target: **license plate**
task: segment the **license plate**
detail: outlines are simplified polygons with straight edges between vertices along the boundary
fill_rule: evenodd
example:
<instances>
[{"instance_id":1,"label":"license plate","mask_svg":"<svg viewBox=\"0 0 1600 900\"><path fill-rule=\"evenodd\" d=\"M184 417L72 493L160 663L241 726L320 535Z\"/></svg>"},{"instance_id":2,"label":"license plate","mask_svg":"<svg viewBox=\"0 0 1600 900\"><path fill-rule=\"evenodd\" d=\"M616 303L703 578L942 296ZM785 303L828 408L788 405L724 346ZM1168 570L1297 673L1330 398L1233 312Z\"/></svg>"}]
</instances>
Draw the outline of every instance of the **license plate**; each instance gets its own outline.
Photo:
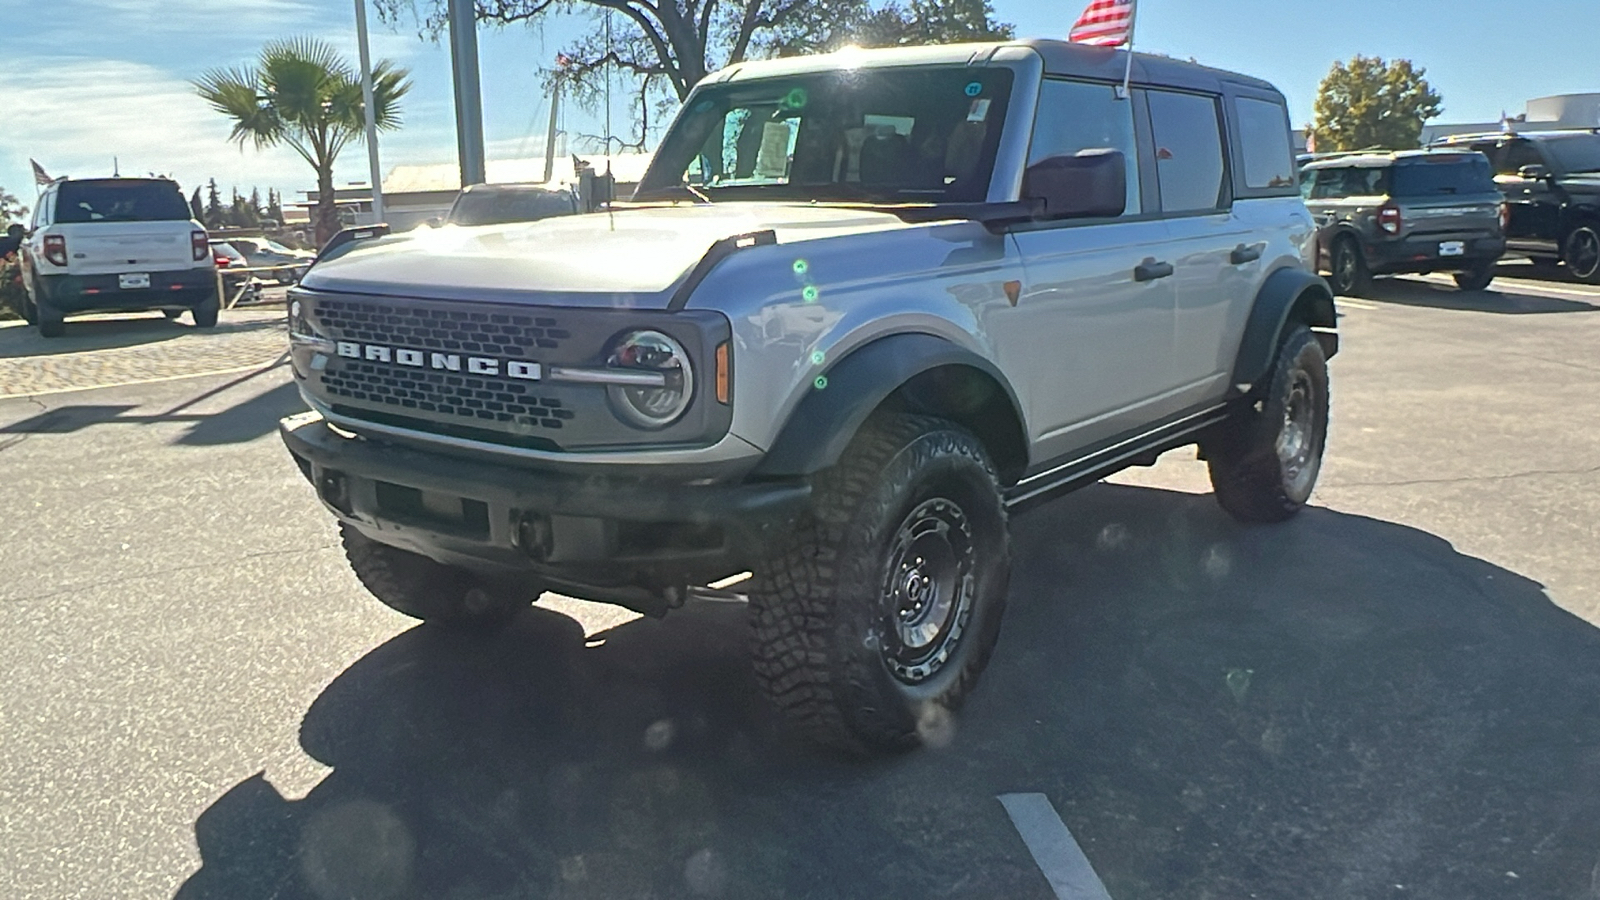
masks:
<instances>
[{"instance_id":1,"label":"license plate","mask_svg":"<svg viewBox=\"0 0 1600 900\"><path fill-rule=\"evenodd\" d=\"M146 289L150 287L150 275L146 273L119 274L119 289Z\"/></svg>"},{"instance_id":2,"label":"license plate","mask_svg":"<svg viewBox=\"0 0 1600 900\"><path fill-rule=\"evenodd\" d=\"M1465 246L1464 242L1459 241L1441 242L1439 248L1439 254L1441 257L1454 256L1462 256L1465 252Z\"/></svg>"}]
</instances>

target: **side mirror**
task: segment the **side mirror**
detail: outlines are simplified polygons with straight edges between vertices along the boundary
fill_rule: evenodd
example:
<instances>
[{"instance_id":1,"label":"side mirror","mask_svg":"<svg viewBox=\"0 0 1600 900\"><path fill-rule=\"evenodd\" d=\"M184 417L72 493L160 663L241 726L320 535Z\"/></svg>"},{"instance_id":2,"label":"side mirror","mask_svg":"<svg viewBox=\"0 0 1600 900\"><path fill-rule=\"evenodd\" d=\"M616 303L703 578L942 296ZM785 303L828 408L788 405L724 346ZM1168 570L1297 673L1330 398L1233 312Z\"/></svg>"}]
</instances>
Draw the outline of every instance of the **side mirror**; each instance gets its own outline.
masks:
<instances>
[{"instance_id":1,"label":"side mirror","mask_svg":"<svg viewBox=\"0 0 1600 900\"><path fill-rule=\"evenodd\" d=\"M388 224L378 224L376 225L344 228L329 239L316 256L317 261L329 259L342 254L354 243L388 235L391 230Z\"/></svg>"},{"instance_id":2,"label":"side mirror","mask_svg":"<svg viewBox=\"0 0 1600 900\"><path fill-rule=\"evenodd\" d=\"M1043 219L1110 218L1122 215L1126 209L1127 169L1125 156L1121 151L1107 148L1084 150L1072 155L1046 158L1028 167L1024 175L1022 193L1024 199L1041 201L1044 206Z\"/></svg>"},{"instance_id":3,"label":"side mirror","mask_svg":"<svg viewBox=\"0 0 1600 900\"><path fill-rule=\"evenodd\" d=\"M1529 164L1521 167L1518 171L1518 177L1527 180L1542 180L1550 177L1550 173L1547 166L1539 164Z\"/></svg>"}]
</instances>

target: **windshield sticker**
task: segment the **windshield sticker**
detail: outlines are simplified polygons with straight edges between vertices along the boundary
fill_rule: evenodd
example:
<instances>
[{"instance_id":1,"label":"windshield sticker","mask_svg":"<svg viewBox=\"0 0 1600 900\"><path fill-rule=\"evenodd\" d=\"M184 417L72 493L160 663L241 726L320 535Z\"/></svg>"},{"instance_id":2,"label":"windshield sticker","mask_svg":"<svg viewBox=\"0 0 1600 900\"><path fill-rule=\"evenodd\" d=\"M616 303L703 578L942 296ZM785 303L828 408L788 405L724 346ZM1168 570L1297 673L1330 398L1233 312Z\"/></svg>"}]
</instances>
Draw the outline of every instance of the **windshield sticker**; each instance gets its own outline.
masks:
<instances>
[{"instance_id":1,"label":"windshield sticker","mask_svg":"<svg viewBox=\"0 0 1600 900\"><path fill-rule=\"evenodd\" d=\"M969 97L976 97L982 93L983 87L982 82L974 81L968 83L965 88L965 94Z\"/></svg>"},{"instance_id":2,"label":"windshield sticker","mask_svg":"<svg viewBox=\"0 0 1600 900\"><path fill-rule=\"evenodd\" d=\"M991 100L987 98L980 98L972 101L966 121L974 123L985 121L991 105Z\"/></svg>"},{"instance_id":3,"label":"windshield sticker","mask_svg":"<svg viewBox=\"0 0 1600 900\"><path fill-rule=\"evenodd\" d=\"M785 109L792 110L797 110L802 109L807 105L808 99L808 95L806 89L797 87L790 90L783 98L782 104Z\"/></svg>"}]
</instances>

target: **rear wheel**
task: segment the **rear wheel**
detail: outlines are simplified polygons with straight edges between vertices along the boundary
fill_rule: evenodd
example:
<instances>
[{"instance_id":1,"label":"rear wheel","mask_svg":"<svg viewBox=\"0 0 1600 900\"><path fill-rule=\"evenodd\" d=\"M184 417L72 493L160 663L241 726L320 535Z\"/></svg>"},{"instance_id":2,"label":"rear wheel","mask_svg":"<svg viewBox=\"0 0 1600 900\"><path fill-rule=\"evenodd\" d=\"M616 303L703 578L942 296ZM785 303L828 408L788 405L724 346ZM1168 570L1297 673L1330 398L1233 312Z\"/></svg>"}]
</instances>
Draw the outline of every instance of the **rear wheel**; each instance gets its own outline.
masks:
<instances>
[{"instance_id":1,"label":"rear wheel","mask_svg":"<svg viewBox=\"0 0 1600 900\"><path fill-rule=\"evenodd\" d=\"M1485 260L1476 264L1470 269L1466 271L1455 273L1453 277L1459 289L1463 291L1473 292L1486 290L1494 279L1496 274L1496 260Z\"/></svg>"},{"instance_id":2,"label":"rear wheel","mask_svg":"<svg viewBox=\"0 0 1600 900\"><path fill-rule=\"evenodd\" d=\"M201 304L193 308L192 313L194 322L197 327L208 328L216 326L218 321L220 306L219 296L213 289Z\"/></svg>"},{"instance_id":3,"label":"rear wheel","mask_svg":"<svg viewBox=\"0 0 1600 900\"><path fill-rule=\"evenodd\" d=\"M895 414L869 421L834 468L819 476L813 506L779 556L760 569L750 596L756 673L763 690L803 736L831 748L858 754L906 749L948 734L949 717L976 683L996 643L1006 595L1010 562L1006 515L992 463L978 439L952 422L927 416Z\"/></svg>"},{"instance_id":4,"label":"rear wheel","mask_svg":"<svg viewBox=\"0 0 1600 900\"><path fill-rule=\"evenodd\" d=\"M1362 296L1370 291L1372 279L1358 242L1353 238L1347 236L1339 238L1334 245L1330 263L1331 269L1330 283L1338 296Z\"/></svg>"},{"instance_id":5,"label":"rear wheel","mask_svg":"<svg viewBox=\"0 0 1600 900\"><path fill-rule=\"evenodd\" d=\"M1600 284L1600 229L1590 223L1576 227L1570 232L1563 244L1563 254L1569 274L1577 280L1591 284Z\"/></svg>"},{"instance_id":6,"label":"rear wheel","mask_svg":"<svg viewBox=\"0 0 1600 900\"><path fill-rule=\"evenodd\" d=\"M402 614L424 621L491 627L505 623L519 610L531 604L541 591L536 585L519 588L485 581L464 570L444 565L426 557L374 541L347 524L341 524L341 537L347 560L360 581L376 598Z\"/></svg>"},{"instance_id":7,"label":"rear wheel","mask_svg":"<svg viewBox=\"0 0 1600 900\"><path fill-rule=\"evenodd\" d=\"M36 324L42 337L49 338L60 337L64 335L64 313L50 305L41 293L37 295L33 305Z\"/></svg>"},{"instance_id":8,"label":"rear wheel","mask_svg":"<svg viewBox=\"0 0 1600 900\"><path fill-rule=\"evenodd\" d=\"M1224 424L1222 433L1205 447L1209 470L1217 501L1232 516L1244 522L1280 522L1296 514L1307 503L1319 473L1326 439L1329 408L1329 382L1324 349L1308 329L1297 325L1283 339L1265 396Z\"/></svg>"}]
</instances>

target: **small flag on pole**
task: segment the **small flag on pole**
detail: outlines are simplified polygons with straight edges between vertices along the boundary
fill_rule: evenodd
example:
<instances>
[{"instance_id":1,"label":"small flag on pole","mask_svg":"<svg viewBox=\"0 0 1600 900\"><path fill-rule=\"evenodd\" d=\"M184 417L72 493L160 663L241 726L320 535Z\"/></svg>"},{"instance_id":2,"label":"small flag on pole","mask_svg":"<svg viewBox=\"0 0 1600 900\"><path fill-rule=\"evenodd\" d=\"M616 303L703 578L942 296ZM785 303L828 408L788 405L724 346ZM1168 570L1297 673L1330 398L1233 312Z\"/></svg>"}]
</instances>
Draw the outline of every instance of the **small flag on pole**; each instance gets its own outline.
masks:
<instances>
[{"instance_id":1,"label":"small flag on pole","mask_svg":"<svg viewBox=\"0 0 1600 900\"><path fill-rule=\"evenodd\" d=\"M30 158L34 178L36 185L42 186L51 184L53 180L45 171L38 162Z\"/></svg>"},{"instance_id":2,"label":"small flag on pole","mask_svg":"<svg viewBox=\"0 0 1600 900\"><path fill-rule=\"evenodd\" d=\"M1135 0L1093 0L1069 32L1069 41L1077 43L1106 47L1119 47L1131 44Z\"/></svg>"}]
</instances>

